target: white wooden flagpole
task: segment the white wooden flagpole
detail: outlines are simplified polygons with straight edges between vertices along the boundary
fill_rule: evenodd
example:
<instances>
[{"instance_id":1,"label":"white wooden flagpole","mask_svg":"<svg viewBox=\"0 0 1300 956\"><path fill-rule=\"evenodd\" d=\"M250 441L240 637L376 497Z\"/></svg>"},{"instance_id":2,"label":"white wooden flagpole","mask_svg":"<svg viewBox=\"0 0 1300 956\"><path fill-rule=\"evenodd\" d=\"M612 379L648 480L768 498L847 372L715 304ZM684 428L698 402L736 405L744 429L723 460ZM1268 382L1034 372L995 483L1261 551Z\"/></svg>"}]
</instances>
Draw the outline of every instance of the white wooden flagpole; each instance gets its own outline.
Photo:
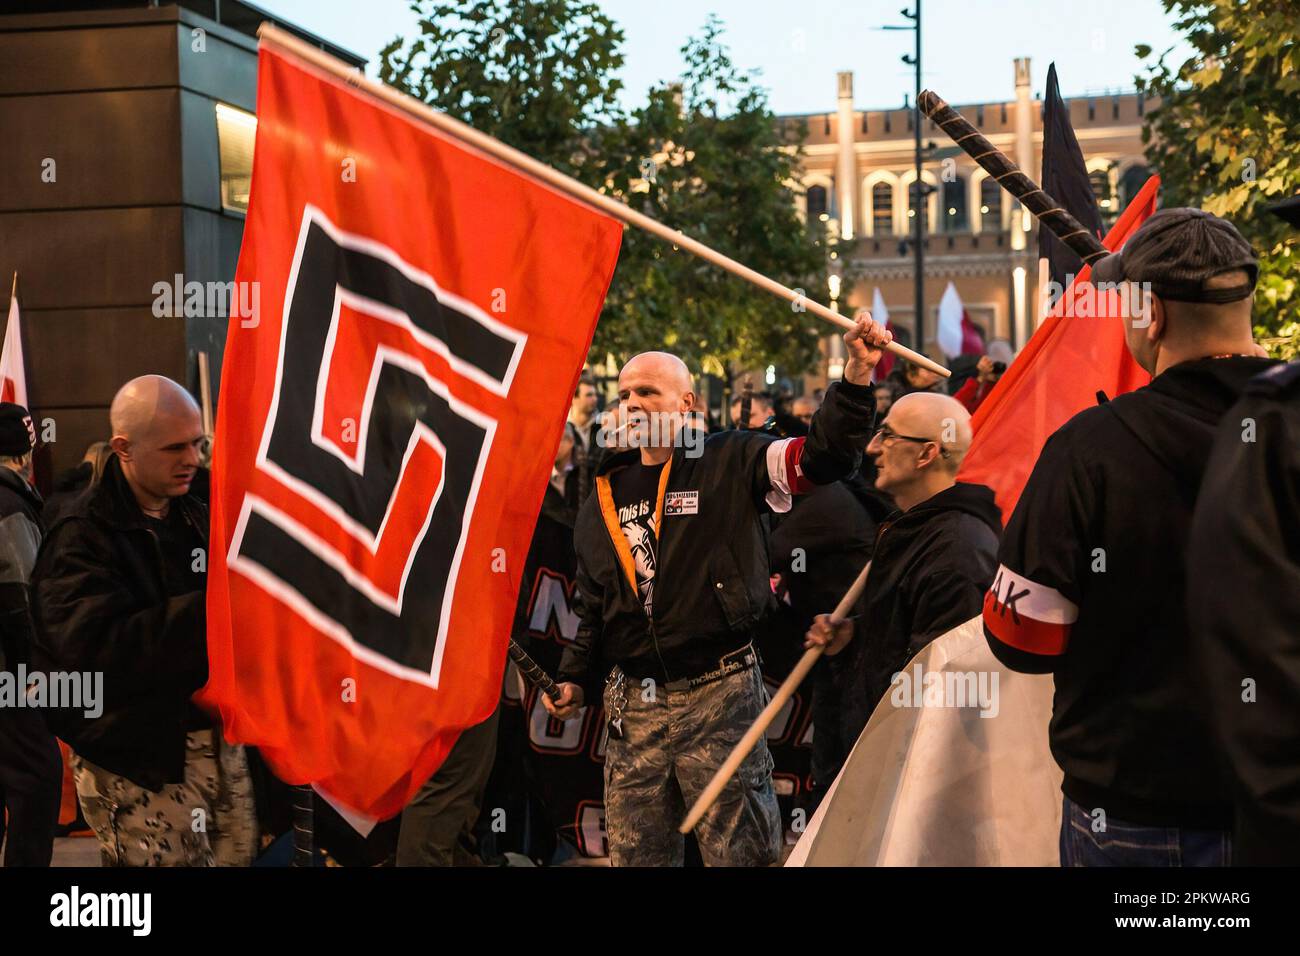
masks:
<instances>
[{"instance_id":1,"label":"white wooden flagpole","mask_svg":"<svg viewBox=\"0 0 1300 956\"><path fill-rule=\"evenodd\" d=\"M715 773L693 805L678 830L684 834L690 832L716 800L731 778L801 683L824 651L824 646L816 646L806 650L768 704ZM830 616L832 626L839 624L847 618L865 587L871 565L869 560Z\"/></svg>"},{"instance_id":2,"label":"white wooden flagpole","mask_svg":"<svg viewBox=\"0 0 1300 956\"><path fill-rule=\"evenodd\" d=\"M399 91L366 77L359 71L268 22L264 22L258 29L259 41L285 51L340 80L369 94L491 157L623 222L642 229L730 272L763 289L847 330L855 327L854 322L796 291L631 208L622 201L603 194L535 159ZM946 377L952 373L926 356L892 341L886 348L898 356Z\"/></svg>"}]
</instances>

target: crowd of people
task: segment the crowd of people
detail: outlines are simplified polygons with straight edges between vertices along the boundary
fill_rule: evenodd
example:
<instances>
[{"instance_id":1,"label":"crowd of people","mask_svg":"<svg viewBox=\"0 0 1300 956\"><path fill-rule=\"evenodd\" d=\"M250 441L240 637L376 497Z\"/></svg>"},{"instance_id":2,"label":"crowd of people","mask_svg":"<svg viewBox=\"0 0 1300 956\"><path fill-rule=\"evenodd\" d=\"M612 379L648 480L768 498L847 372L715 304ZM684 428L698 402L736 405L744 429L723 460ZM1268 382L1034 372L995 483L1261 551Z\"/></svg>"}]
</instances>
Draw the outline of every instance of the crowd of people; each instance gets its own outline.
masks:
<instances>
[{"instance_id":1,"label":"crowd of people","mask_svg":"<svg viewBox=\"0 0 1300 956\"><path fill-rule=\"evenodd\" d=\"M1044 731L1064 774L1061 865L1207 865L1300 861L1300 684L1296 640L1300 506L1296 445L1300 369L1265 358L1252 340L1251 303L1258 268L1248 243L1224 220L1190 209L1154 214L1121 251L1094 266L1094 277L1144 283L1152 292L1144 320L1126 323L1127 347L1152 384L1081 412L1050 438L1006 527L991 488L957 479L972 440L971 417L1006 370L1006 356L981 356L958 382L901 361L879 382L875 371L892 336L863 315L847 335L844 379L811 396L736 395L728 427L710 426L685 363L667 352L641 353L620 370L616 405L602 411L595 382L579 380L533 538L550 570L571 567L576 622L557 659L558 696L539 699L556 722L599 712L604 723L604 837L613 865L774 865L788 834L766 741L760 740L687 840L676 827L767 701L765 645L825 648L811 675L813 806L826 792L898 670L937 637L982 614L990 648L1006 668L1055 675L1055 715ZM250 750L225 742L218 721L191 701L205 681L206 440L196 403L176 382L148 375L124 384L110 407L111 433L43 504L30 479L35 433L26 408L0 404L0 668L104 674L99 710L0 708L0 795L7 812L6 866L50 864L63 766L56 737L69 745L79 806L107 865L242 865L273 860L287 830L287 791ZM504 755L501 710L466 732L401 815L364 840L323 818L324 847L340 862L454 865L494 860L487 798ZM872 570L852 615L837 623L828 615L868 560Z\"/></svg>"}]
</instances>

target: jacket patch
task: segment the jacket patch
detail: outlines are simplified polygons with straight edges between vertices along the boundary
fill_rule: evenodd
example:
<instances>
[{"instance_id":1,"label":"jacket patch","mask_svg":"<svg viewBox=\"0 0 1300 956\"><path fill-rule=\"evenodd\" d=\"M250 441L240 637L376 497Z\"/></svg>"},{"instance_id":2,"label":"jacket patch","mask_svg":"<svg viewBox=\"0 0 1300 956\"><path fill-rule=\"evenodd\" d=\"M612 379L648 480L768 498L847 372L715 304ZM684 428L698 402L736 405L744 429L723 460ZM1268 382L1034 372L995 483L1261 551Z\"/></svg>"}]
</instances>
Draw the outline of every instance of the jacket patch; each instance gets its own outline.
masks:
<instances>
[{"instance_id":1,"label":"jacket patch","mask_svg":"<svg viewBox=\"0 0 1300 956\"><path fill-rule=\"evenodd\" d=\"M689 515L698 514L699 508L698 491L680 491L667 493L663 509L666 515Z\"/></svg>"}]
</instances>

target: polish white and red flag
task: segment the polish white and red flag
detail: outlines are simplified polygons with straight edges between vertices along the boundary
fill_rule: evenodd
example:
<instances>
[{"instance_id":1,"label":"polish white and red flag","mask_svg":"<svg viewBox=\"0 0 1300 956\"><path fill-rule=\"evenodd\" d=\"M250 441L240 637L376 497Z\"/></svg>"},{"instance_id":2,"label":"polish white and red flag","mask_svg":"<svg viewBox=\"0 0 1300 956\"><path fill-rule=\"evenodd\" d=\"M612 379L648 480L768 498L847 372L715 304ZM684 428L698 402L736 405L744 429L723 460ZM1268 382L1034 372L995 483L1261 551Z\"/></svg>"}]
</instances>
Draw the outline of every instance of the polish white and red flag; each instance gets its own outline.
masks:
<instances>
[{"instance_id":1,"label":"polish white and red flag","mask_svg":"<svg viewBox=\"0 0 1300 956\"><path fill-rule=\"evenodd\" d=\"M3 347L3 351L0 355L0 401L13 403L28 407L24 357L23 350L19 307L16 292L11 298Z\"/></svg>"}]
</instances>

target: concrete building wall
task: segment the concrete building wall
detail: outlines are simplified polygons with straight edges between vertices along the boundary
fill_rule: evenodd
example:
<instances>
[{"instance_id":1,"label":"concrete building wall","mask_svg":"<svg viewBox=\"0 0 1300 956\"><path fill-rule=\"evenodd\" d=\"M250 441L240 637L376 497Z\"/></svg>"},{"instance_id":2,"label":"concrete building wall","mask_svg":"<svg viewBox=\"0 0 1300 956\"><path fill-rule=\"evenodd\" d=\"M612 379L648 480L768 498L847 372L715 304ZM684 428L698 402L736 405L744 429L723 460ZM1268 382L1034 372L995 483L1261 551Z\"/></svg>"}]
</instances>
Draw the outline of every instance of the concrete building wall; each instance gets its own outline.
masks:
<instances>
[{"instance_id":1,"label":"concrete building wall","mask_svg":"<svg viewBox=\"0 0 1300 956\"><path fill-rule=\"evenodd\" d=\"M215 403L228 311L219 306L199 315L156 317L157 282L226 282L234 277L243 228L244 214L223 204L216 106L220 103L251 113L255 110L257 69L255 30L262 14L233 0L224 0L220 8L199 2L86 10L75 3L49 4L55 12L0 17L0 125L5 141L0 151L0 276L7 287L15 270L24 329L29 399L36 421L52 420L55 440L37 457L37 480L47 488L53 474L77 463L89 442L108 438L107 408L116 389L131 377L154 372L177 379L198 395L197 353L209 354ZM239 21L239 30L201 14L207 12ZM332 48L356 65L365 61Z\"/></svg>"}]
</instances>

